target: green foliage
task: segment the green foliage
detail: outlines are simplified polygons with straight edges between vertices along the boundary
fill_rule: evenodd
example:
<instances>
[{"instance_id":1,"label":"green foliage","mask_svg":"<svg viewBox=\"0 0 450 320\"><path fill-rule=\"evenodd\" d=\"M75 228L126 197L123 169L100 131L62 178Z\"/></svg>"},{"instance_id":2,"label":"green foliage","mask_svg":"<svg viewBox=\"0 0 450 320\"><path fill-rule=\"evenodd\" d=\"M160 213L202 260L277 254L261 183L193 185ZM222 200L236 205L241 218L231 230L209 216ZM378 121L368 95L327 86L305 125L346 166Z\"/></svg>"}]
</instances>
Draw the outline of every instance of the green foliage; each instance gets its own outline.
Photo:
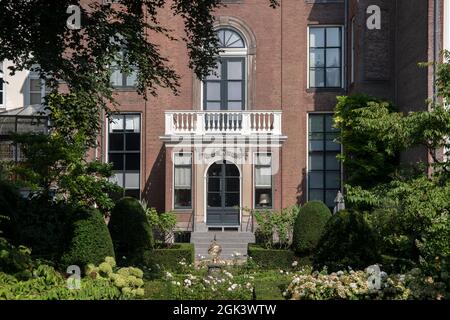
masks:
<instances>
[{"instance_id":1,"label":"green foliage","mask_svg":"<svg viewBox=\"0 0 450 320\"><path fill-rule=\"evenodd\" d=\"M17 188L9 182L0 179L0 201L1 205L0 212L0 235L11 239L14 235L15 231L14 229L13 218L17 213L22 211L24 207L24 202Z\"/></svg>"},{"instance_id":2,"label":"green foliage","mask_svg":"<svg viewBox=\"0 0 450 320\"><path fill-rule=\"evenodd\" d=\"M8 273L18 279L22 280L27 279L31 277L31 272L33 265L30 255L31 251L28 247L22 246L16 247L12 245L4 238L0 238L0 272Z\"/></svg>"},{"instance_id":3,"label":"green foliage","mask_svg":"<svg viewBox=\"0 0 450 320\"><path fill-rule=\"evenodd\" d=\"M65 268L70 265L77 265L81 267L85 266L91 263L97 264L103 261L105 257L110 256L114 257L114 250L110 234L103 218L99 211L95 209L88 209L80 208L76 213L71 240L67 247L66 251L61 258L61 265Z\"/></svg>"},{"instance_id":4,"label":"green foliage","mask_svg":"<svg viewBox=\"0 0 450 320\"><path fill-rule=\"evenodd\" d=\"M150 225L154 231L163 243L170 243L173 237L173 233L177 223L176 215L172 212L164 213L159 213L153 208L149 208L144 200L140 202L144 210Z\"/></svg>"},{"instance_id":5,"label":"green foliage","mask_svg":"<svg viewBox=\"0 0 450 320\"><path fill-rule=\"evenodd\" d=\"M131 298L140 297L144 296L144 291L143 287L144 283L143 278L144 272L138 268L130 267L116 268L116 260L112 257L106 257L104 261L97 266L90 264L86 267L85 273L90 277L97 279L101 279L108 280L114 284L121 292L123 296Z\"/></svg>"},{"instance_id":6,"label":"green foliage","mask_svg":"<svg viewBox=\"0 0 450 320\"><path fill-rule=\"evenodd\" d=\"M351 212L343 210L337 213L328 221L323 234L318 244L314 257L314 265L318 270L325 266L331 271L345 270L348 266L354 269L363 269L378 262L380 257L378 251L376 239L372 229L361 214L357 212Z\"/></svg>"},{"instance_id":7,"label":"green foliage","mask_svg":"<svg viewBox=\"0 0 450 320\"><path fill-rule=\"evenodd\" d=\"M398 164L398 146L387 138L392 137L401 132L401 128L397 125L402 115L393 112L395 108L390 104L373 97L357 94L359 95L345 96L338 97L338 102L336 106L334 119L335 125L340 131L340 135L338 140L344 147L344 151L341 160L343 163L346 176L346 182L350 185L354 186L371 187L381 182L389 181L389 177L395 170Z\"/></svg>"},{"instance_id":8,"label":"green foliage","mask_svg":"<svg viewBox=\"0 0 450 320\"><path fill-rule=\"evenodd\" d=\"M331 217L331 213L328 207L322 201L310 201L300 208L300 210L295 221L293 236L293 249L300 255L309 255L314 251L320 238L324 231L326 223Z\"/></svg>"},{"instance_id":9,"label":"green foliage","mask_svg":"<svg viewBox=\"0 0 450 320\"><path fill-rule=\"evenodd\" d=\"M144 265L154 270L166 270L176 272L181 272L186 265L191 265L194 261L194 248L193 244L185 243L181 243L179 244L175 244L168 248L155 249L150 251L146 251L144 255Z\"/></svg>"},{"instance_id":10,"label":"green foliage","mask_svg":"<svg viewBox=\"0 0 450 320\"><path fill-rule=\"evenodd\" d=\"M130 197L125 197L117 202L111 214L110 222L108 226L113 240L115 252L117 257L125 256L128 259L141 261L144 251L153 249L153 233L144 211L138 200Z\"/></svg>"},{"instance_id":11,"label":"green foliage","mask_svg":"<svg viewBox=\"0 0 450 320\"><path fill-rule=\"evenodd\" d=\"M257 243L262 245L267 248L277 247L278 248L287 248L290 246L294 222L298 214L299 209L296 205L282 210L281 212L277 211L267 210L262 211L260 210L254 210L252 213L257 223L257 228L255 234L257 239Z\"/></svg>"},{"instance_id":12,"label":"green foliage","mask_svg":"<svg viewBox=\"0 0 450 320\"><path fill-rule=\"evenodd\" d=\"M102 213L109 211L113 205L113 201L109 198L110 193L117 192L120 188L107 180L112 174L112 167L108 164L103 164L97 161L86 161L86 154L85 135L77 134L71 139L58 133L54 133L50 135L42 134L22 134L14 137L15 142L20 144L26 160L19 163L13 169L17 176L18 182L25 186L32 188L37 195L49 198L54 194L58 198L74 206L97 206Z\"/></svg>"},{"instance_id":13,"label":"green foliage","mask_svg":"<svg viewBox=\"0 0 450 320\"><path fill-rule=\"evenodd\" d=\"M46 265L39 265L33 272L33 277L26 281L19 281L15 278L4 273L0 273L0 300L4 299L11 300L94 300L133 299L142 297L144 294L142 275L142 271L136 268L131 267L118 269L114 268L115 262L112 257L108 257L99 266L89 265L88 270L88 276L81 278L80 289L74 290L68 289L67 283L65 277L50 266ZM105 269L105 265L110 268L111 272L105 273L100 269Z\"/></svg>"},{"instance_id":14,"label":"green foliage","mask_svg":"<svg viewBox=\"0 0 450 320\"><path fill-rule=\"evenodd\" d=\"M288 269L292 268L293 262L298 260L292 250L271 249L267 249L263 247L256 245L249 244L248 251L248 255L260 268L265 269Z\"/></svg>"}]
</instances>

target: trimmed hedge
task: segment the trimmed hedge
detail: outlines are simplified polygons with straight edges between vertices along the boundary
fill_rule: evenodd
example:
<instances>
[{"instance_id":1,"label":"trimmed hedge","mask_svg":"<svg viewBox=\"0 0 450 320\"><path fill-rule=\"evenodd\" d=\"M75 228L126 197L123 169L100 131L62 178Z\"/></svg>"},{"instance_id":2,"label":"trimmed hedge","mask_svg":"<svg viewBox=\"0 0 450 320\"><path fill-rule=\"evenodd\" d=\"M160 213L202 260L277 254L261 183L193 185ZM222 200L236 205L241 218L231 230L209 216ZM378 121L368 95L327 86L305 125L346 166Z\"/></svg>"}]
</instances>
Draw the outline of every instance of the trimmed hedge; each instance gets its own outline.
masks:
<instances>
[{"instance_id":1,"label":"trimmed hedge","mask_svg":"<svg viewBox=\"0 0 450 320\"><path fill-rule=\"evenodd\" d=\"M183 267L178 262L184 261L188 265L193 263L195 258L194 253L194 245L189 243L177 243L169 248L165 248L149 250L144 253L144 264L151 268L159 264L160 269L176 272L180 271Z\"/></svg>"},{"instance_id":2,"label":"trimmed hedge","mask_svg":"<svg viewBox=\"0 0 450 320\"><path fill-rule=\"evenodd\" d=\"M105 257L114 257L114 251L112 241L106 225L102 215L97 209L89 209L81 208L76 214L76 220L73 224L73 229L72 236L68 249L63 255L60 262L64 268L70 265L76 265L83 267L90 263L96 264L96 265L104 261Z\"/></svg>"},{"instance_id":3,"label":"trimmed hedge","mask_svg":"<svg viewBox=\"0 0 450 320\"><path fill-rule=\"evenodd\" d=\"M140 262L145 251L153 249L153 232L145 213L141 205L137 199L129 197L125 197L118 201L113 209L108 227L113 241L115 252L117 257L125 256L128 261Z\"/></svg>"},{"instance_id":4,"label":"trimmed hedge","mask_svg":"<svg viewBox=\"0 0 450 320\"><path fill-rule=\"evenodd\" d=\"M254 262L260 267L264 269L287 269L292 268L292 263L299 260L295 255L295 253L291 250L269 249L264 248L258 245L253 244L249 244L248 249L248 256L252 258L253 262Z\"/></svg>"},{"instance_id":5,"label":"trimmed hedge","mask_svg":"<svg viewBox=\"0 0 450 320\"><path fill-rule=\"evenodd\" d=\"M380 262L376 238L374 232L365 220L362 214L357 212L350 212L343 210L332 216L327 224L325 232L319 242L314 258L314 268L320 269L326 265L329 271L334 271L345 270L349 267L362 270L369 266Z\"/></svg>"},{"instance_id":6,"label":"trimmed hedge","mask_svg":"<svg viewBox=\"0 0 450 320\"><path fill-rule=\"evenodd\" d=\"M293 248L298 255L309 255L314 251L324 231L326 223L332 216L328 207L322 201L310 201L301 207L294 224L293 241Z\"/></svg>"}]
</instances>

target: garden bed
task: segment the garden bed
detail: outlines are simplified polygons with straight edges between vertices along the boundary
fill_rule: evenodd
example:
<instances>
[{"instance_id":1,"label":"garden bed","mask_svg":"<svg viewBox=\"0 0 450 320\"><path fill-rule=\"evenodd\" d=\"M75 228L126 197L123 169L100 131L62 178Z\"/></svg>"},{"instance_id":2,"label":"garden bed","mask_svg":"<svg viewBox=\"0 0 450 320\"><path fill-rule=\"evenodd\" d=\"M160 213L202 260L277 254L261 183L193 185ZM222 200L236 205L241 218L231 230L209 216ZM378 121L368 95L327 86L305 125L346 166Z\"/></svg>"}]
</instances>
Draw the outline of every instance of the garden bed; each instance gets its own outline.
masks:
<instances>
[{"instance_id":1,"label":"garden bed","mask_svg":"<svg viewBox=\"0 0 450 320\"><path fill-rule=\"evenodd\" d=\"M145 252L144 257L144 263L146 266L151 268L156 266L158 268L163 270L174 271L179 271L183 266L183 264L188 265L192 264L194 261L194 248L193 244L187 243L176 243L169 247L156 248L150 251Z\"/></svg>"}]
</instances>

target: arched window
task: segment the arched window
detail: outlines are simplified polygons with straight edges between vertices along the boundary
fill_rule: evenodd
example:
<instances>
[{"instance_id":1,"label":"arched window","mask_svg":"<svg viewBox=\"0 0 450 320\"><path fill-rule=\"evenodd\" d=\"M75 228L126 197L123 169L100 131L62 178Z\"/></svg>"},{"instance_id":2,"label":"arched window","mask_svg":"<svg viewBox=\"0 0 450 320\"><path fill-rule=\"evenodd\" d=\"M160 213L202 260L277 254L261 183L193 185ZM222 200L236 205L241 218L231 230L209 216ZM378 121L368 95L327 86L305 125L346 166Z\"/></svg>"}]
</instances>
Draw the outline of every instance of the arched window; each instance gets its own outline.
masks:
<instances>
[{"instance_id":1,"label":"arched window","mask_svg":"<svg viewBox=\"0 0 450 320\"><path fill-rule=\"evenodd\" d=\"M203 109L214 111L237 111L245 109L246 101L246 67L247 47L246 42L242 35L234 29L228 28L221 28L217 30L217 35L219 42L220 52L217 65L206 78L203 82Z\"/></svg>"}]
</instances>

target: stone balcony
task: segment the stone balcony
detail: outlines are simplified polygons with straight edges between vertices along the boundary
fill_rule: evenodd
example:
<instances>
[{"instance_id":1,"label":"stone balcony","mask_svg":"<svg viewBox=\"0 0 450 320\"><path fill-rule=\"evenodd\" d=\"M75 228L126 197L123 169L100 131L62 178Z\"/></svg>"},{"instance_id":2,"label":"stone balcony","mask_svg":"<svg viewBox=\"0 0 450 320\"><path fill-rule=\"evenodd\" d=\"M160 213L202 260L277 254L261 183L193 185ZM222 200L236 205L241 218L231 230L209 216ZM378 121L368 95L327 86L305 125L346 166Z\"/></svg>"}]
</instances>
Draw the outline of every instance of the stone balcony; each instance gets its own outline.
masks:
<instances>
[{"instance_id":1,"label":"stone balcony","mask_svg":"<svg viewBox=\"0 0 450 320\"><path fill-rule=\"evenodd\" d=\"M191 135L195 136L214 135L225 135L246 136L265 135L282 136L282 111L167 111L165 114L165 137Z\"/></svg>"}]
</instances>

